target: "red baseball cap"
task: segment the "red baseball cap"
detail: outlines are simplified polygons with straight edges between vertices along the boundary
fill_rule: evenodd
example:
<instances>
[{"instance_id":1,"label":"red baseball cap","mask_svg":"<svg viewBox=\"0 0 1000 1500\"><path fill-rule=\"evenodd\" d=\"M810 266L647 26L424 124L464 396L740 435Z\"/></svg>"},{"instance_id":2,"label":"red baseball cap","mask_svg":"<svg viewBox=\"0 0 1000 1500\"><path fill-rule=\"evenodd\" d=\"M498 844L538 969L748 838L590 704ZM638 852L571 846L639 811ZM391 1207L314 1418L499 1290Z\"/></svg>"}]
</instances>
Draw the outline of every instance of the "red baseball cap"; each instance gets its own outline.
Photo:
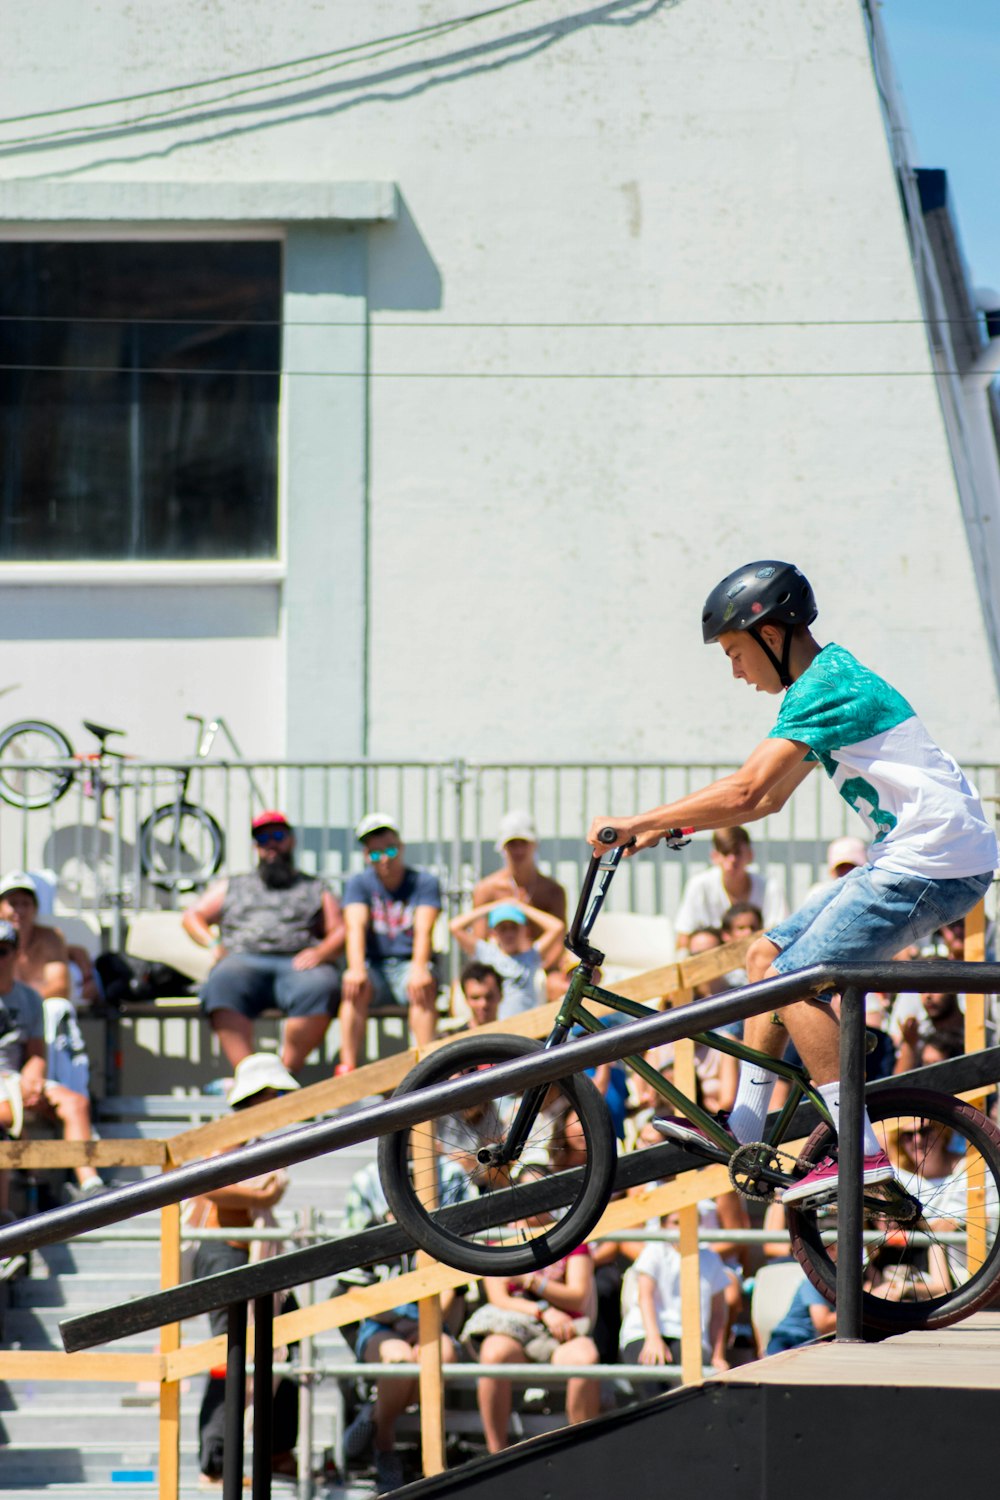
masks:
<instances>
[{"instance_id":1,"label":"red baseball cap","mask_svg":"<svg viewBox=\"0 0 1000 1500\"><path fill-rule=\"evenodd\" d=\"M252 833L267 827L283 827L291 831L292 827L287 817L283 812L273 809L268 809L258 814L253 818L251 826Z\"/></svg>"}]
</instances>

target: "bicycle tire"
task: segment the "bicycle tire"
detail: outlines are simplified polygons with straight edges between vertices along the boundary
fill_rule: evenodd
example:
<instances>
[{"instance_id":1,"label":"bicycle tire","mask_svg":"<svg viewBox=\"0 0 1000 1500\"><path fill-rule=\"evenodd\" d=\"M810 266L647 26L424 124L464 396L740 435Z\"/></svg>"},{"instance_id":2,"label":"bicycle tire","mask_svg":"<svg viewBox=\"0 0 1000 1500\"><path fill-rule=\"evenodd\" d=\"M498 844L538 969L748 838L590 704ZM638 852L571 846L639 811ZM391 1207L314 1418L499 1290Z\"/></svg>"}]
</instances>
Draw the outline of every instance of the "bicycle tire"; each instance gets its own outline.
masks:
<instances>
[{"instance_id":1,"label":"bicycle tire","mask_svg":"<svg viewBox=\"0 0 1000 1500\"><path fill-rule=\"evenodd\" d=\"M899 1152L900 1124L919 1123L924 1131L924 1157L932 1139L951 1150L955 1134L966 1142L965 1166L944 1178L919 1177L921 1158L909 1158L917 1170L900 1172L904 1187L916 1194L924 1209L919 1224L904 1224L890 1212L878 1213L871 1188L865 1194L865 1228L884 1231L883 1240L865 1244L866 1273L880 1278L878 1289L862 1291L862 1312L865 1328L879 1335L943 1328L971 1314L991 1299L1000 1284L1000 1131L981 1111L947 1095L914 1088L873 1093L867 1102L872 1125L898 1170L904 1161ZM836 1205L811 1209L806 1205L790 1205L786 1210L792 1250L813 1286L832 1304L836 1304L836 1264L821 1236L830 1234L836 1223ZM980 1227L987 1249L981 1267L969 1277L962 1249L935 1238L945 1224L954 1224L961 1233ZM982 1209L962 1214L962 1179L975 1159L981 1159L985 1173L985 1200ZM824 1124L812 1132L801 1157L812 1164L837 1152L832 1128ZM915 1232L935 1240L929 1250L915 1247L908 1237ZM935 1294L934 1284L945 1286Z\"/></svg>"},{"instance_id":2,"label":"bicycle tire","mask_svg":"<svg viewBox=\"0 0 1000 1500\"><path fill-rule=\"evenodd\" d=\"M466 1238L448 1228L421 1201L411 1168L411 1143L414 1131L432 1131L433 1150L458 1161L471 1186L471 1196L486 1197L492 1188L516 1188L504 1170L468 1168L477 1145L494 1139L514 1110L501 1099L478 1107L479 1117L472 1122L467 1111L384 1136L379 1141L378 1162L383 1189L391 1210L420 1247L436 1259L474 1275L516 1275L542 1268L579 1246L597 1222L610 1197L615 1173L616 1149L610 1118L603 1098L588 1077L581 1075L556 1081L546 1099L546 1119L537 1121L520 1160L519 1172L536 1165L532 1180L558 1165L550 1150L551 1135L558 1125L561 1104L563 1123L572 1111L577 1116L587 1151L577 1197L553 1223L551 1215L518 1220L513 1209L489 1229L492 1240ZM403 1079L395 1094L409 1093L485 1067L538 1053L543 1047L537 1040L502 1034L457 1039L428 1056ZM504 1241L504 1233L514 1233L516 1242Z\"/></svg>"},{"instance_id":3,"label":"bicycle tire","mask_svg":"<svg viewBox=\"0 0 1000 1500\"><path fill-rule=\"evenodd\" d=\"M66 793L74 778L73 770L57 771L19 771L2 763L20 760L29 766L35 761L45 759L71 760L74 754L72 746L64 733L55 726L45 721L26 720L12 723L0 732L0 798L9 805L24 810L37 810L53 805ZM41 748L31 744L29 737L42 742Z\"/></svg>"},{"instance_id":4,"label":"bicycle tire","mask_svg":"<svg viewBox=\"0 0 1000 1500\"><path fill-rule=\"evenodd\" d=\"M204 808L188 802L174 802L157 807L142 823L139 836L139 854L142 872L154 883L167 889L192 889L204 883L221 868L225 851L224 833L214 817Z\"/></svg>"}]
</instances>

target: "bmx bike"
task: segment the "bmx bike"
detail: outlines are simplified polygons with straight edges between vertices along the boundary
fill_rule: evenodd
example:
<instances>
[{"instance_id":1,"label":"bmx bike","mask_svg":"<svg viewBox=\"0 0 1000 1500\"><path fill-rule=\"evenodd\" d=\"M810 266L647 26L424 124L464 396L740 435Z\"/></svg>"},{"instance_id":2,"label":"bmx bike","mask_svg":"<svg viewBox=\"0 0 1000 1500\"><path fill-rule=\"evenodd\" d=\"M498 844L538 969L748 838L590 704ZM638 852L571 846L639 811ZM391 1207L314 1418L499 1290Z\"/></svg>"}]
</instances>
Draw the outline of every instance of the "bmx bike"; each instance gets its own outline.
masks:
<instances>
[{"instance_id":1,"label":"bmx bike","mask_svg":"<svg viewBox=\"0 0 1000 1500\"><path fill-rule=\"evenodd\" d=\"M378 1166L385 1195L396 1218L430 1256L472 1274L511 1276L539 1269L584 1242L613 1194L617 1147L605 1101L588 1076L578 1075L497 1097L482 1105L381 1137ZM865 1189L863 1321L868 1329L881 1334L944 1327L983 1306L1000 1286L1000 1131L980 1110L949 1095L903 1086L871 1093L866 1105L876 1133L895 1166L898 1180ZM691 1165L726 1164L733 1186L747 1198L770 1201L824 1158L837 1156L836 1136L825 1103L800 1066L765 1057L726 1032L706 1032L693 1040L731 1056L760 1063L789 1083L788 1097L761 1141L737 1147L723 1125L640 1055L624 1059L692 1127L671 1138L692 1156ZM428 1055L404 1079L395 1093L409 1093L566 1043L574 1028L597 1034L604 1024L585 1004L589 1000L632 1020L657 1013L593 983L603 955L587 941L623 853L620 847L591 859L566 944L579 960L546 1043L502 1033L456 1039ZM785 1208L792 1250L811 1283L832 1304L836 1298L837 1205L834 1197L804 1201ZM488 1228L463 1234L436 1201L439 1156L461 1164L475 1193L497 1204ZM538 1176L566 1172L568 1207L538 1213ZM811 1102L821 1119L804 1144L793 1144L789 1129L801 1102ZM686 841L676 829L666 839L674 849Z\"/></svg>"},{"instance_id":2,"label":"bmx bike","mask_svg":"<svg viewBox=\"0 0 1000 1500\"><path fill-rule=\"evenodd\" d=\"M125 755L108 747L107 740L125 732L91 721L83 721L86 729L98 740L98 751L88 754L76 753L67 735L56 726L42 720L22 720L0 730L0 798L9 805L29 812L55 805L81 777L84 794L96 802L98 822L103 818L106 795L117 790L118 782L109 776L109 762L129 759ZM137 839L140 870L152 883L167 889L190 889L207 881L222 867L225 851L225 836L218 822L208 810L188 799L192 767L182 765L171 771L174 798L153 809L140 825ZM206 760L218 735L223 733L239 756L232 734L222 717L209 720L190 714L185 716L196 725L194 760ZM263 806L263 795L251 776L251 788Z\"/></svg>"}]
</instances>

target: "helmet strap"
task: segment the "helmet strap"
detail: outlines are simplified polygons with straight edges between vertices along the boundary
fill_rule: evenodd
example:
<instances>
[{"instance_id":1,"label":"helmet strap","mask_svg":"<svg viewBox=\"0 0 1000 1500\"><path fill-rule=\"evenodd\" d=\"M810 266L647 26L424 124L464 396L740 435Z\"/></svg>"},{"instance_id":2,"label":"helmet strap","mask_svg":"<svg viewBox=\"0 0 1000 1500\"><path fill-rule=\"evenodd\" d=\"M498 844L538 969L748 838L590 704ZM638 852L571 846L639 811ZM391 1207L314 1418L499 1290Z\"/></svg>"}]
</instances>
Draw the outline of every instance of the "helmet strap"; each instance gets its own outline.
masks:
<instances>
[{"instance_id":1,"label":"helmet strap","mask_svg":"<svg viewBox=\"0 0 1000 1500\"><path fill-rule=\"evenodd\" d=\"M760 627L753 625L748 628L748 632L758 643L777 672L783 689L788 689L792 684L793 679L790 674L789 667L793 630L792 625L784 624L784 635L781 659L779 659L770 648L763 637Z\"/></svg>"}]
</instances>

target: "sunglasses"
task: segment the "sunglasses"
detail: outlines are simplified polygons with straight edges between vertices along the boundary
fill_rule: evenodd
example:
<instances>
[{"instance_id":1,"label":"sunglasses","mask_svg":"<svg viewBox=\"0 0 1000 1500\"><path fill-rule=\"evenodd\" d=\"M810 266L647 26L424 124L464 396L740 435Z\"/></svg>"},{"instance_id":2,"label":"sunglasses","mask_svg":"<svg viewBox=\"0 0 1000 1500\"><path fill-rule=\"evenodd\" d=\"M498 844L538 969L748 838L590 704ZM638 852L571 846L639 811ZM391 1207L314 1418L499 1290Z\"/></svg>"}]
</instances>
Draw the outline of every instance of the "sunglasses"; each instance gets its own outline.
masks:
<instances>
[{"instance_id":1,"label":"sunglasses","mask_svg":"<svg viewBox=\"0 0 1000 1500\"><path fill-rule=\"evenodd\" d=\"M396 846L389 846L382 850L368 850L368 856L370 861L375 864L395 858L399 853L399 848Z\"/></svg>"},{"instance_id":2,"label":"sunglasses","mask_svg":"<svg viewBox=\"0 0 1000 1500\"><path fill-rule=\"evenodd\" d=\"M253 834L254 841L259 847L284 842L289 835L289 829L264 829Z\"/></svg>"}]
</instances>

